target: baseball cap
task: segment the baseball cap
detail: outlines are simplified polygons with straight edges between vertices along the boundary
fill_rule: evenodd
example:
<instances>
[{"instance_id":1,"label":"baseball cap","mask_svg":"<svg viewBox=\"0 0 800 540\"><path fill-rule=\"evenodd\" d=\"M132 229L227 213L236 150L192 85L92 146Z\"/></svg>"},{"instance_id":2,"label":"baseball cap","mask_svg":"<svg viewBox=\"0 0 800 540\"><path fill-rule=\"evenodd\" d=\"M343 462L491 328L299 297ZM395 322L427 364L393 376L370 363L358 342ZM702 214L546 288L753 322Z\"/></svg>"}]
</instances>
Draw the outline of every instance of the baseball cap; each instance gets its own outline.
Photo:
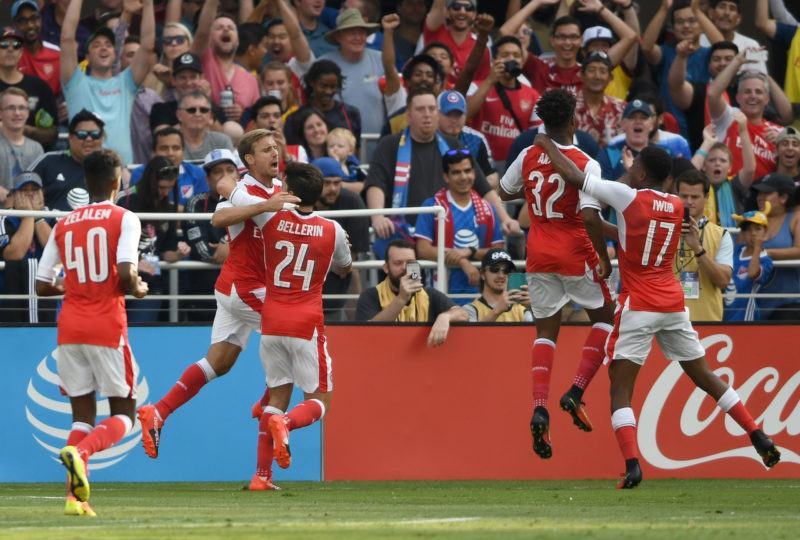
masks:
<instances>
[{"instance_id":1,"label":"baseball cap","mask_svg":"<svg viewBox=\"0 0 800 540\"><path fill-rule=\"evenodd\" d=\"M207 173L217 164L225 162L229 162L238 167L238 162L232 151L226 148L212 150L205 157L202 167Z\"/></svg>"},{"instance_id":2,"label":"baseball cap","mask_svg":"<svg viewBox=\"0 0 800 540\"><path fill-rule=\"evenodd\" d=\"M455 3L458 1L466 1L464 0L448 0L445 7L449 8ZM477 0L466 0L467 2L471 4L473 8L477 8Z\"/></svg>"},{"instance_id":3,"label":"baseball cap","mask_svg":"<svg viewBox=\"0 0 800 540\"><path fill-rule=\"evenodd\" d=\"M516 270L516 267L510 254L502 248L490 248L483 257L481 263L481 270L498 263L507 263L512 271Z\"/></svg>"},{"instance_id":4,"label":"baseball cap","mask_svg":"<svg viewBox=\"0 0 800 540\"><path fill-rule=\"evenodd\" d=\"M93 41L97 38L102 36L105 37L113 44L115 43L115 35L113 31L109 28L107 26L101 25L89 38L87 41L87 46Z\"/></svg>"},{"instance_id":5,"label":"baseball cap","mask_svg":"<svg viewBox=\"0 0 800 540\"><path fill-rule=\"evenodd\" d=\"M795 191L795 184L792 178L788 174L774 172L763 177L761 181L753 184L752 188L759 192L768 193L777 192L781 194L794 195Z\"/></svg>"},{"instance_id":6,"label":"baseball cap","mask_svg":"<svg viewBox=\"0 0 800 540\"><path fill-rule=\"evenodd\" d=\"M771 204L767 201L765 201L765 207L763 212L756 210L746 212L742 215L732 214L732 218L736 221L740 229L745 222L750 222L767 227L768 223L767 215L771 209Z\"/></svg>"},{"instance_id":7,"label":"baseball cap","mask_svg":"<svg viewBox=\"0 0 800 540\"><path fill-rule=\"evenodd\" d=\"M40 11L38 3L33 0L18 0L12 5L11 12L11 19L15 19L19 11L23 7L29 7L33 9L38 13Z\"/></svg>"},{"instance_id":8,"label":"baseball cap","mask_svg":"<svg viewBox=\"0 0 800 540\"><path fill-rule=\"evenodd\" d=\"M795 128L791 126L785 126L779 133L776 138L775 145L777 146L784 141L788 139L794 139L800 142L800 132Z\"/></svg>"},{"instance_id":9,"label":"baseball cap","mask_svg":"<svg viewBox=\"0 0 800 540\"><path fill-rule=\"evenodd\" d=\"M343 173L341 165L338 161L330 157L321 157L312 161L311 164L319 168L324 178L328 178L343 177Z\"/></svg>"},{"instance_id":10,"label":"baseball cap","mask_svg":"<svg viewBox=\"0 0 800 540\"><path fill-rule=\"evenodd\" d=\"M192 70L202 74L203 72L201 60L196 54L190 52L186 52L175 58L172 65L172 74L174 75L183 70Z\"/></svg>"},{"instance_id":11,"label":"baseball cap","mask_svg":"<svg viewBox=\"0 0 800 540\"><path fill-rule=\"evenodd\" d=\"M439 95L438 101L440 111L444 114L454 111L458 111L464 115L466 112L466 102L464 96L459 92L455 90L448 90Z\"/></svg>"},{"instance_id":12,"label":"baseball cap","mask_svg":"<svg viewBox=\"0 0 800 540\"><path fill-rule=\"evenodd\" d=\"M44 186L41 177L37 173L29 171L23 171L15 176L13 180L14 187L13 187L12 191L18 190L24 185L28 183L34 183L40 187Z\"/></svg>"},{"instance_id":13,"label":"baseball cap","mask_svg":"<svg viewBox=\"0 0 800 540\"><path fill-rule=\"evenodd\" d=\"M628 103L625 108L623 114L623 118L629 118L632 114L636 112L640 112L645 113L648 117L652 117L652 111L649 104L639 99L635 99Z\"/></svg>"},{"instance_id":14,"label":"baseball cap","mask_svg":"<svg viewBox=\"0 0 800 540\"><path fill-rule=\"evenodd\" d=\"M8 37L14 38L20 41L23 41L23 37L20 34L15 28L10 26L5 26L0 31L0 39L5 38L10 38Z\"/></svg>"},{"instance_id":15,"label":"baseball cap","mask_svg":"<svg viewBox=\"0 0 800 540\"><path fill-rule=\"evenodd\" d=\"M613 35L610 29L604 26L597 25L586 29L583 34L583 46L585 47L589 42L602 39L611 42L615 41Z\"/></svg>"},{"instance_id":16,"label":"baseball cap","mask_svg":"<svg viewBox=\"0 0 800 540\"><path fill-rule=\"evenodd\" d=\"M611 61L607 53L603 51L595 51L586 56L586 57L582 63L582 71L585 71L588 65L592 63L599 62L605 64L608 68L610 72L613 68Z\"/></svg>"},{"instance_id":17,"label":"baseball cap","mask_svg":"<svg viewBox=\"0 0 800 540\"><path fill-rule=\"evenodd\" d=\"M91 121L96 123L101 130L104 129L105 123L103 119L97 114L84 108L74 115L70 121L68 128L69 133L74 133L79 123L86 121Z\"/></svg>"}]
</instances>

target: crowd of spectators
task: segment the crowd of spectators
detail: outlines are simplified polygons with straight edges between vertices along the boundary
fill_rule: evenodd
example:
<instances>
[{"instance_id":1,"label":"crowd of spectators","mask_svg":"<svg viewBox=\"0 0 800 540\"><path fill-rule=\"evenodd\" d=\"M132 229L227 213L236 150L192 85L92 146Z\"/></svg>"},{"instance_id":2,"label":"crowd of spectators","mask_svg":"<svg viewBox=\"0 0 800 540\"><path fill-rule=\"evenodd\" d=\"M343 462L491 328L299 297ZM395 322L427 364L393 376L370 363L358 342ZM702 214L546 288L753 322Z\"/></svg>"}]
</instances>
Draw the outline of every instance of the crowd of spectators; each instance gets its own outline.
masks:
<instances>
[{"instance_id":1,"label":"crowd of spectators","mask_svg":"<svg viewBox=\"0 0 800 540\"><path fill-rule=\"evenodd\" d=\"M281 171L289 161L316 163L326 179L319 210L443 205L447 208L444 244L452 306L429 288L441 277L430 273L420 285L402 279L406 262L436 258L435 216L391 215L342 219L358 259L384 259L387 280L372 284L357 272L345 281L331 274L325 293L369 293L373 312L391 300L426 290L441 312L466 321L455 305L473 303L470 320L508 320L494 306L522 318L518 293L504 295L496 286L515 264L488 265L485 256L504 243L513 258L523 259L528 209L502 203L497 190L500 177L542 126L535 112L538 98L552 88L565 88L577 96L575 144L599 162L604 179L618 181L642 149L658 145L671 155L674 168L663 189L682 197L696 226L685 228L674 275L682 282L693 320L800 319L800 268L772 264L776 261L800 259L800 212L795 212L800 174L800 39L800 7L783 0L663 0L645 3L627 0L511 0L504 4L478 0L98 0L92 12L79 0L16 0L5 15L12 24L0 29L0 202L5 208L71 210L88 202L81 163L85 155L103 146L122 156L124 189L117 203L136 211L211 212L216 207L219 152L234 159L239 139L252 128L270 128L281 148ZM225 231L199 221L143 222L139 270L155 293L169 291L157 262L188 259L221 264L227 252ZM35 264L53 221L2 216L0 222L1 288L6 295L32 293L28 267ZM48 321L41 301L0 300L0 321ZM182 275L182 294L213 294L214 270ZM160 300L131 303L131 320L165 320ZM330 299L325 306L331 320L351 319L356 303ZM212 314L200 300L180 304L187 320L209 320ZM739 33L743 19L754 20L756 35ZM776 293L765 299L734 297L738 294ZM605 209L604 218L613 224L617 216Z\"/></svg>"}]
</instances>

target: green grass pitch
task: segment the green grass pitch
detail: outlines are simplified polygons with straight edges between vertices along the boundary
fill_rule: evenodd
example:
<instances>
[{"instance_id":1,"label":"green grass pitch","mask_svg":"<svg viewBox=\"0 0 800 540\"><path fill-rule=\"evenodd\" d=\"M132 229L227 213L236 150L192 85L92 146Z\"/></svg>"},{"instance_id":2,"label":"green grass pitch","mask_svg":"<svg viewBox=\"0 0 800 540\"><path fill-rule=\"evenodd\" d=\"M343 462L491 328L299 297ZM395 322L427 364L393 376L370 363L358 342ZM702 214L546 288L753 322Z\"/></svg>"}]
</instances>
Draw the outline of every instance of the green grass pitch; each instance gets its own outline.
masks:
<instances>
[{"instance_id":1,"label":"green grass pitch","mask_svg":"<svg viewBox=\"0 0 800 540\"><path fill-rule=\"evenodd\" d=\"M405 482L284 482L282 492L248 492L246 482L204 483L99 483L92 486L91 502L98 518L63 516L63 484L0 484L0 538L270 538L332 538L361 539L384 538L587 538L598 539L645 538L794 539L800 537L800 481L783 479L765 480L646 480L635 490L614 490L614 481L475 481Z\"/></svg>"}]
</instances>

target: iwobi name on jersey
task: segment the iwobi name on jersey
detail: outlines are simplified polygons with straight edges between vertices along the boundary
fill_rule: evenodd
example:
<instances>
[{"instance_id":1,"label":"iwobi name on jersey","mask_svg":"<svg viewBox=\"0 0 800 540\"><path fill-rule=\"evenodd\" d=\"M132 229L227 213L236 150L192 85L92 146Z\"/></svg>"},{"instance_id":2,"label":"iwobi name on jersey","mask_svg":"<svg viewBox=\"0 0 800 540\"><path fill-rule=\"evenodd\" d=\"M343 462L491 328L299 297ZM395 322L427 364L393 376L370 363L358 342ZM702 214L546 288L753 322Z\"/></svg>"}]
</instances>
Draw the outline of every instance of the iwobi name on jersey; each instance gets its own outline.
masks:
<instances>
[{"instance_id":1,"label":"iwobi name on jersey","mask_svg":"<svg viewBox=\"0 0 800 540\"><path fill-rule=\"evenodd\" d=\"M323 226L317 225L299 224L284 220L281 220L275 229L279 232L284 232L297 235L305 236L322 237L323 235Z\"/></svg>"}]
</instances>

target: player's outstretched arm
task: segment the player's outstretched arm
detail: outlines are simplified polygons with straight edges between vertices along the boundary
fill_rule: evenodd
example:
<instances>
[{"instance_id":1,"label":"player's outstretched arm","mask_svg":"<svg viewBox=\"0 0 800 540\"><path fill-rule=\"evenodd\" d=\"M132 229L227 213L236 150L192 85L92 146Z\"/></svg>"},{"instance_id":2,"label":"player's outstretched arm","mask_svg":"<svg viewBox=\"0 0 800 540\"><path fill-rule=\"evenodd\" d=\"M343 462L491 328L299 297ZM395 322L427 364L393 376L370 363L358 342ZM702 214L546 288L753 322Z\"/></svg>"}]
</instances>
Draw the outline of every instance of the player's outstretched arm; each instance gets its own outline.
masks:
<instances>
[{"instance_id":1,"label":"player's outstretched arm","mask_svg":"<svg viewBox=\"0 0 800 540\"><path fill-rule=\"evenodd\" d=\"M146 296L149 290L147 282L143 281L138 273L137 265L129 262L117 263L117 269L121 286L127 292L137 298L142 298Z\"/></svg>"},{"instance_id":2,"label":"player's outstretched arm","mask_svg":"<svg viewBox=\"0 0 800 540\"><path fill-rule=\"evenodd\" d=\"M548 136L539 132L535 137L534 144L542 148L548 155L553 166L564 181L580 189L584 186L585 173L581 170L559 150Z\"/></svg>"}]
</instances>

